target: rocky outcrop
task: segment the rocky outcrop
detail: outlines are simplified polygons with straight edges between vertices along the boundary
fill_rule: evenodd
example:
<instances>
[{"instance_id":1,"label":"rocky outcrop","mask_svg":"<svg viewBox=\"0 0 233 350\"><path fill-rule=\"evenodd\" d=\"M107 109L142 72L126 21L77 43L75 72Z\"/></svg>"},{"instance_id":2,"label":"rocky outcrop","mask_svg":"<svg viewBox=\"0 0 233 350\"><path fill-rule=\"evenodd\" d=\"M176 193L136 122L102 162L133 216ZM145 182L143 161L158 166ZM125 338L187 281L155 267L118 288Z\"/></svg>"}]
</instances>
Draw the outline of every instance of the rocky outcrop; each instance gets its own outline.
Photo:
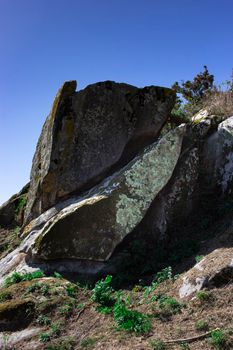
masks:
<instances>
[{"instance_id":1,"label":"rocky outcrop","mask_svg":"<svg viewBox=\"0 0 233 350\"><path fill-rule=\"evenodd\" d=\"M215 250L211 253L206 256L190 270L184 274L183 278L183 285L180 287L179 294L181 298L189 296L195 293L203 288L220 287L232 282L233 278L233 248L222 248Z\"/></svg>"},{"instance_id":2,"label":"rocky outcrop","mask_svg":"<svg viewBox=\"0 0 233 350\"><path fill-rule=\"evenodd\" d=\"M28 184L24 186L20 192L14 195L6 202L0 206L0 227L6 227L11 226L16 224L21 226L23 224L24 214L24 210L26 205L29 187L29 182Z\"/></svg>"},{"instance_id":3,"label":"rocky outcrop","mask_svg":"<svg viewBox=\"0 0 233 350\"><path fill-rule=\"evenodd\" d=\"M25 223L38 216L47 209L76 191L80 193L94 185L110 174L129 162L142 148L155 140L168 117L175 100L175 93L169 89L152 86L139 89L133 86L125 84L119 84L109 81L91 85L79 92L75 92L76 82L72 81L65 83L59 91L55 99L52 110L45 123L37 147L33 161L28 202L25 214Z\"/></svg>"},{"instance_id":4,"label":"rocky outcrop","mask_svg":"<svg viewBox=\"0 0 233 350\"><path fill-rule=\"evenodd\" d=\"M48 221L33 245L32 251L34 256L46 259L71 258L99 261L104 261L109 259L117 245L130 233L143 218L152 201L160 191L166 184L171 177L179 157L183 138L185 131L184 125L169 133L158 142L153 144L121 170L111 177L106 179L103 183L90 193L86 199L75 202L68 206Z\"/></svg>"},{"instance_id":5,"label":"rocky outcrop","mask_svg":"<svg viewBox=\"0 0 233 350\"><path fill-rule=\"evenodd\" d=\"M216 132L209 136L205 143L203 154L204 170L205 168L204 176L206 177L206 181L209 185L211 189L218 188L219 192L223 195L227 195L232 194L233 188L233 117L231 117L220 123Z\"/></svg>"}]
</instances>

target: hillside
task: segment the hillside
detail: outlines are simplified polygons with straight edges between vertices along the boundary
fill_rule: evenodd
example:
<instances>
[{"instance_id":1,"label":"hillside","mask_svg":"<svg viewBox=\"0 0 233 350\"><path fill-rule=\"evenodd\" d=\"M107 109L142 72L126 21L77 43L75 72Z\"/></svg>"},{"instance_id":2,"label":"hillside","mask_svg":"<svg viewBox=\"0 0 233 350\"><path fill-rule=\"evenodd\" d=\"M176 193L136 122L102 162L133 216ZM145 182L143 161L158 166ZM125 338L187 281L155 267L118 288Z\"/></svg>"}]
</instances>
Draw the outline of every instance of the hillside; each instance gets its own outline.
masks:
<instances>
[{"instance_id":1,"label":"hillside","mask_svg":"<svg viewBox=\"0 0 233 350\"><path fill-rule=\"evenodd\" d=\"M107 81L94 84L76 92L76 81L64 82L56 96L51 111L44 124L33 158L30 183L0 207L0 349L45 349L49 350L96 349L208 349L229 349L233 348L233 183L233 116L213 114L213 109L206 107L189 119L173 117L176 94L172 89L155 86L140 88L126 84Z\"/></svg>"}]
</instances>

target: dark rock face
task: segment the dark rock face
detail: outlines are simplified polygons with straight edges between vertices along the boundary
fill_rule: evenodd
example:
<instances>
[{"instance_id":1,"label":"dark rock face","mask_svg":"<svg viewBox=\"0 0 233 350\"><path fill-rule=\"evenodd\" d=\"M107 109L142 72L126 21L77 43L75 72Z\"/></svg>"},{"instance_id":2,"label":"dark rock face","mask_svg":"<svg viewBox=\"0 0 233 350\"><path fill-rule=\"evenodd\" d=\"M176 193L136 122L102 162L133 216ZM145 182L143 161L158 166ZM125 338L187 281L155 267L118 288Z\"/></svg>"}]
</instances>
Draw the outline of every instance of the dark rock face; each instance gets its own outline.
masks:
<instances>
[{"instance_id":1,"label":"dark rock face","mask_svg":"<svg viewBox=\"0 0 233 350\"><path fill-rule=\"evenodd\" d=\"M6 227L15 224L17 224L21 226L23 222L24 212L24 208L26 204L28 191L29 189L29 182L28 184L24 186L20 192L14 195L6 202L0 206L0 226L2 227Z\"/></svg>"},{"instance_id":2,"label":"dark rock face","mask_svg":"<svg viewBox=\"0 0 233 350\"><path fill-rule=\"evenodd\" d=\"M51 112L44 125L33 161L28 204L25 215L25 223L38 216L47 209L72 193L80 193L96 184L108 175L120 168L133 158L143 147L155 140L167 119L174 104L175 98L174 92L169 89L152 86L140 89L130 85L108 81L91 85L79 92L75 92L76 83L72 81L64 84L56 96Z\"/></svg>"}]
</instances>

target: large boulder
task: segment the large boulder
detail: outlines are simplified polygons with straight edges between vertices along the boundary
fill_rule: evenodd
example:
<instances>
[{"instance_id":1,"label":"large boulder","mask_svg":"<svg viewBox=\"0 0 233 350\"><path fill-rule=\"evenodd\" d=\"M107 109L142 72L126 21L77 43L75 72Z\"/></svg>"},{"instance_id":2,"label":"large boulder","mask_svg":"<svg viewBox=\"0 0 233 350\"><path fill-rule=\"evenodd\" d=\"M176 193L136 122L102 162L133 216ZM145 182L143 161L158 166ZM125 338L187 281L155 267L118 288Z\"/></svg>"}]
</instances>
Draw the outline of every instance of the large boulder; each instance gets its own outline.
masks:
<instances>
[{"instance_id":1,"label":"large boulder","mask_svg":"<svg viewBox=\"0 0 233 350\"><path fill-rule=\"evenodd\" d=\"M209 137L205 142L203 153L203 175L205 178L206 183L210 189L218 189L220 194L225 195L231 195L233 190L233 117L230 117L218 125L217 131L211 135Z\"/></svg>"},{"instance_id":2,"label":"large boulder","mask_svg":"<svg viewBox=\"0 0 233 350\"><path fill-rule=\"evenodd\" d=\"M41 230L32 247L33 257L44 259L81 259L99 261L107 261L119 243L140 223L153 200L167 183L171 177L180 155L183 138L186 127L182 125L166 135L162 139L146 148L142 154L138 156L117 173L107 179L90 192L85 199L76 200L50 219Z\"/></svg>"},{"instance_id":3,"label":"large boulder","mask_svg":"<svg viewBox=\"0 0 233 350\"><path fill-rule=\"evenodd\" d=\"M155 140L168 117L175 101L175 94L172 90L160 87L151 86L140 89L130 85L108 81L91 85L76 93L76 81L71 81L64 84L56 96L51 112L44 125L38 143L32 166L30 188L28 202L25 214L25 224L70 194L81 193L101 181L101 180L126 164L136 155L138 151Z\"/></svg>"}]
</instances>

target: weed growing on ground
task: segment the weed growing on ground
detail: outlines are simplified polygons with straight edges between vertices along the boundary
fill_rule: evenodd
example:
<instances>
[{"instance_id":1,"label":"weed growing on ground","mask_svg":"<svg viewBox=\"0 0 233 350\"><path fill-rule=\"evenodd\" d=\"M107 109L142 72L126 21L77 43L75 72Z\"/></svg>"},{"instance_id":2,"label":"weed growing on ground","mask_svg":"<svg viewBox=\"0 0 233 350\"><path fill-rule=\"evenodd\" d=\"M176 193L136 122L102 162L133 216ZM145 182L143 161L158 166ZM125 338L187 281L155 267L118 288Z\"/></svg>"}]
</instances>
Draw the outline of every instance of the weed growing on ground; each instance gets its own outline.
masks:
<instances>
[{"instance_id":1,"label":"weed growing on ground","mask_svg":"<svg viewBox=\"0 0 233 350\"><path fill-rule=\"evenodd\" d=\"M151 340L149 343L153 350L166 350L166 348L167 348L165 343L161 340L159 339L155 339L157 340Z\"/></svg>"},{"instance_id":2,"label":"weed growing on ground","mask_svg":"<svg viewBox=\"0 0 233 350\"><path fill-rule=\"evenodd\" d=\"M148 316L140 312L134 310L130 310L126 308L121 299L119 298L114 307L114 320L115 320L117 324L119 329L121 329L141 334L145 334L150 332L152 325L150 320Z\"/></svg>"},{"instance_id":3,"label":"weed growing on ground","mask_svg":"<svg viewBox=\"0 0 233 350\"><path fill-rule=\"evenodd\" d=\"M210 301L212 298L212 294L210 292L204 291L201 291L197 292L196 296L199 301L204 302Z\"/></svg>"},{"instance_id":4,"label":"weed growing on ground","mask_svg":"<svg viewBox=\"0 0 233 350\"><path fill-rule=\"evenodd\" d=\"M196 331L197 330L204 331L208 331L209 327L208 323L206 321L202 320L198 320L195 324Z\"/></svg>"},{"instance_id":5,"label":"weed growing on ground","mask_svg":"<svg viewBox=\"0 0 233 350\"><path fill-rule=\"evenodd\" d=\"M108 275L106 278L101 280L96 283L94 288L92 291L92 298L91 296L92 301L96 302L103 306L108 307L114 306L115 300L112 296L112 295L114 291L112 287L111 288L112 276Z\"/></svg>"},{"instance_id":6,"label":"weed growing on ground","mask_svg":"<svg viewBox=\"0 0 233 350\"><path fill-rule=\"evenodd\" d=\"M157 299L157 303L155 307L155 317L157 317L161 319L167 318L175 314L179 313L184 305L180 304L175 298L169 296L163 295L158 295L156 299Z\"/></svg>"},{"instance_id":7,"label":"weed growing on ground","mask_svg":"<svg viewBox=\"0 0 233 350\"><path fill-rule=\"evenodd\" d=\"M50 319L46 316L44 315L39 315L37 319L37 323L41 325L50 325L51 323Z\"/></svg>"},{"instance_id":8,"label":"weed growing on ground","mask_svg":"<svg viewBox=\"0 0 233 350\"><path fill-rule=\"evenodd\" d=\"M46 342L50 341L51 337L49 333L48 332L44 332L40 334L39 339L41 342Z\"/></svg>"},{"instance_id":9,"label":"weed growing on ground","mask_svg":"<svg viewBox=\"0 0 233 350\"><path fill-rule=\"evenodd\" d=\"M209 338L209 343L214 346L214 348L218 350L229 349L229 340L227 335L225 331L218 329L220 330L215 330L211 332L211 334Z\"/></svg>"}]
</instances>

